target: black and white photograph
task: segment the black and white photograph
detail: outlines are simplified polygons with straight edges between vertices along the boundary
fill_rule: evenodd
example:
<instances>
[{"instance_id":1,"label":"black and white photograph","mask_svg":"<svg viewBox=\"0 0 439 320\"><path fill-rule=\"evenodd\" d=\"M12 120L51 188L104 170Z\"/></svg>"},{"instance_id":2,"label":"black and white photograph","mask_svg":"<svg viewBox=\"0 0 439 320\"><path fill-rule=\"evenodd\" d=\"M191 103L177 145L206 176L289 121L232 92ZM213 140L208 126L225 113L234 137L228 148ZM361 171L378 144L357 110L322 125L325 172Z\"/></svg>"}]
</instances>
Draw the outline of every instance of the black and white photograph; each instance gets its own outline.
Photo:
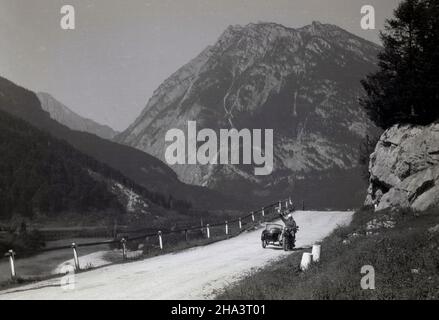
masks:
<instances>
[{"instance_id":1,"label":"black and white photograph","mask_svg":"<svg viewBox=\"0 0 439 320\"><path fill-rule=\"evenodd\" d=\"M270 301L281 300L286 309L293 300L439 300L439 0L0 0L0 302L8 300L166 300L163 319L185 319L251 316L255 318L271 315Z\"/></svg>"}]
</instances>

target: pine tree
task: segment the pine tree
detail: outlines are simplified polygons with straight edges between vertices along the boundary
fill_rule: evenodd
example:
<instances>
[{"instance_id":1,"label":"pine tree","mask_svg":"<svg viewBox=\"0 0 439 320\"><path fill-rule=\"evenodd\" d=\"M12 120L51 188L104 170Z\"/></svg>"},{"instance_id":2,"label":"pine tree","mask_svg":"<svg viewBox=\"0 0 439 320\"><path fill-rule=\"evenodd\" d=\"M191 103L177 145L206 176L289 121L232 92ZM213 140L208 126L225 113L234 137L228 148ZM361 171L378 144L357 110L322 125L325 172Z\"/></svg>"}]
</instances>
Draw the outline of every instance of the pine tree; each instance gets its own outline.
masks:
<instances>
[{"instance_id":1,"label":"pine tree","mask_svg":"<svg viewBox=\"0 0 439 320\"><path fill-rule=\"evenodd\" d=\"M420 124L424 125L436 121L439 117L439 0L404 0L395 11L394 17L386 22L385 31L381 33L384 49L379 55L379 70L361 82L367 94L360 101L370 117L379 127L386 129L395 124L402 123Z\"/></svg>"}]
</instances>

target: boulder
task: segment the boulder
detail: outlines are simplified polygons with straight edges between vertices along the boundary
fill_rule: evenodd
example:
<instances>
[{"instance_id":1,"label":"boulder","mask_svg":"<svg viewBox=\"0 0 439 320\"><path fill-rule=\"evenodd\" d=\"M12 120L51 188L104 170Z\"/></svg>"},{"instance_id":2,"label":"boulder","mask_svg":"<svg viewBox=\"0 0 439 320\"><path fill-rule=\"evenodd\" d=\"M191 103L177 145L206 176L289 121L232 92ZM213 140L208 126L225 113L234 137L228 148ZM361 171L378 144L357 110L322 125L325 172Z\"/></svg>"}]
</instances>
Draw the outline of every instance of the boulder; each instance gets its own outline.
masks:
<instances>
[{"instance_id":1,"label":"boulder","mask_svg":"<svg viewBox=\"0 0 439 320\"><path fill-rule=\"evenodd\" d=\"M365 204L369 206L373 205L376 210L391 208L411 208L417 211L424 211L431 207L439 205L439 122L426 126L402 125L395 125L383 133L374 151L371 155L369 164L370 182Z\"/></svg>"}]
</instances>

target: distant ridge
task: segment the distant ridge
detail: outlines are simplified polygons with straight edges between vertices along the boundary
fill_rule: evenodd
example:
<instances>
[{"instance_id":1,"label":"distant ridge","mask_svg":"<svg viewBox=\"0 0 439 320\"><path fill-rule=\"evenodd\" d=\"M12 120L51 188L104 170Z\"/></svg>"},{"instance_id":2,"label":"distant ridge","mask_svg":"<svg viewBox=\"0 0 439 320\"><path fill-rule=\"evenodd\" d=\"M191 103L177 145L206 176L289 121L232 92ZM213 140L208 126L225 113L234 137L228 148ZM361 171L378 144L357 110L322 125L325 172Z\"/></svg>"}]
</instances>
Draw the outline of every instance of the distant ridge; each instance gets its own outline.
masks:
<instances>
[{"instance_id":1,"label":"distant ridge","mask_svg":"<svg viewBox=\"0 0 439 320\"><path fill-rule=\"evenodd\" d=\"M51 118L68 127L73 130L92 133L102 138L111 140L119 133L110 127L106 125L102 125L90 119L81 116L74 112L66 106L60 102L51 95L47 93L43 92L39 92L37 95L41 103L42 108L50 114Z\"/></svg>"}]
</instances>

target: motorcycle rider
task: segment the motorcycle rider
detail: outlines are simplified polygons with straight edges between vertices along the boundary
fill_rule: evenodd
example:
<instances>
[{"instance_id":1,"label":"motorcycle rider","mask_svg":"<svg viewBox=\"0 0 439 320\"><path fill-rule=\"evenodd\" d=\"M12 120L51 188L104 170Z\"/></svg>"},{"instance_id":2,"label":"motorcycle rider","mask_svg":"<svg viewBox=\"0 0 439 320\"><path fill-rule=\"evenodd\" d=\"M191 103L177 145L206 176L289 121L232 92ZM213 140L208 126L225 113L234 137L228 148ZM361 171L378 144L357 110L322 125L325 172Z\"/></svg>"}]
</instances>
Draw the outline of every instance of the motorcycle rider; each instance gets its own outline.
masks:
<instances>
[{"instance_id":1,"label":"motorcycle rider","mask_svg":"<svg viewBox=\"0 0 439 320\"><path fill-rule=\"evenodd\" d=\"M293 213L295 210L294 205L290 205L283 214L281 210L279 213L280 217L283 222L284 222L285 226L284 232L289 232L293 240L293 247L295 244L295 235L298 230L298 227L293 217Z\"/></svg>"}]
</instances>

